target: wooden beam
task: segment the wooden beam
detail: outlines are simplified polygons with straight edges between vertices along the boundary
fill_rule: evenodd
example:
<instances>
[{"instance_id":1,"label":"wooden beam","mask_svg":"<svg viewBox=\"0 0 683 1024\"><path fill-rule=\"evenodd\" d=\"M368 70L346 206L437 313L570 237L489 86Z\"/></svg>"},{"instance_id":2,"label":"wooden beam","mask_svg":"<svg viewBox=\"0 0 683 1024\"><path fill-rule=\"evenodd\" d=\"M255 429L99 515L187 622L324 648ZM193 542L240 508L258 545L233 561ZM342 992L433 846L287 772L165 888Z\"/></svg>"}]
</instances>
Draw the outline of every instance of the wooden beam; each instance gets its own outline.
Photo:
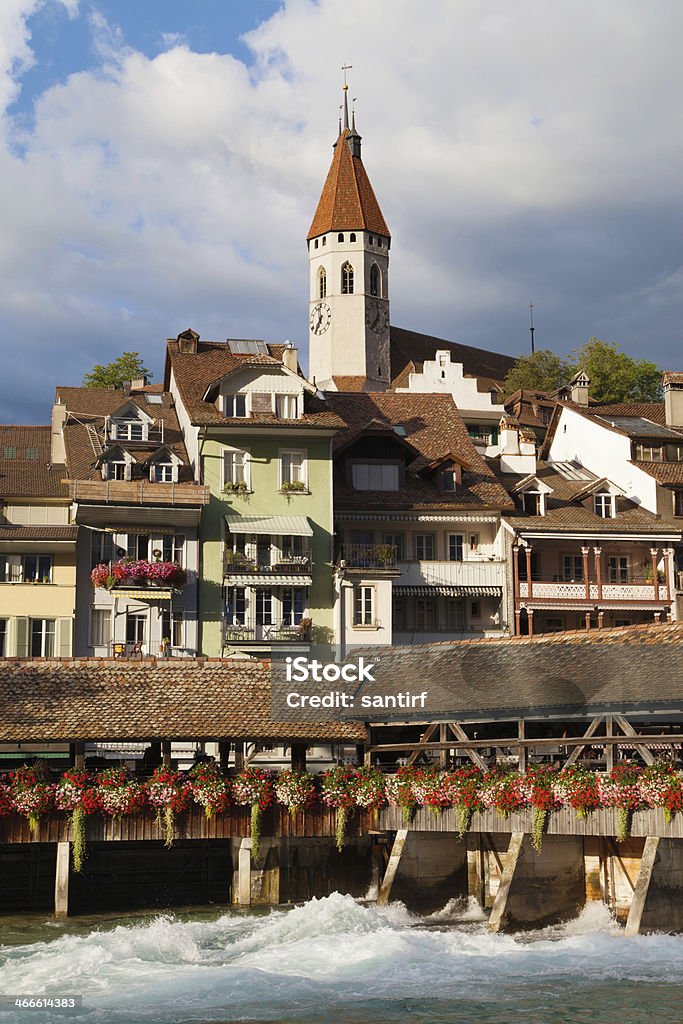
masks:
<instances>
[{"instance_id":1,"label":"wooden beam","mask_svg":"<svg viewBox=\"0 0 683 1024\"><path fill-rule=\"evenodd\" d=\"M74 745L74 767L78 769L83 769L85 766L85 743L81 740L77 740Z\"/></svg>"},{"instance_id":2,"label":"wooden beam","mask_svg":"<svg viewBox=\"0 0 683 1024\"><path fill-rule=\"evenodd\" d=\"M412 746L409 748L415 752L407 759L407 766L412 766L419 755L422 752L426 749L426 745L429 740L434 734L438 727L438 723L429 725L422 734L417 745ZM376 748L371 746L368 751L373 752Z\"/></svg>"},{"instance_id":3,"label":"wooden beam","mask_svg":"<svg viewBox=\"0 0 683 1024\"><path fill-rule=\"evenodd\" d=\"M492 932L499 932L506 922L508 897L516 868L521 853L524 837L524 832L513 832L510 839L503 872L488 923L488 930Z\"/></svg>"},{"instance_id":4,"label":"wooden beam","mask_svg":"<svg viewBox=\"0 0 683 1024\"><path fill-rule=\"evenodd\" d=\"M70 842L66 841L57 842L57 851L55 881L55 897L54 912L56 917L67 917L69 912L69 882L70 860Z\"/></svg>"},{"instance_id":5,"label":"wooden beam","mask_svg":"<svg viewBox=\"0 0 683 1024\"><path fill-rule=\"evenodd\" d=\"M402 854L407 840L408 830L404 828L398 830L395 837L387 867L380 888L377 900L377 905L386 905L389 901L391 891L397 872Z\"/></svg>"},{"instance_id":6,"label":"wooden beam","mask_svg":"<svg viewBox=\"0 0 683 1024\"><path fill-rule=\"evenodd\" d=\"M465 752L470 758L482 771L486 772L488 767L481 755L477 754L472 747L466 747ZM449 725L451 731L456 738L462 740L470 740L465 732L464 728L458 722L451 722Z\"/></svg>"},{"instance_id":7,"label":"wooden beam","mask_svg":"<svg viewBox=\"0 0 683 1024\"><path fill-rule=\"evenodd\" d=\"M482 740L452 740L443 744L429 741L425 748L436 751L443 749L464 749L509 748L516 749L520 746L530 749L563 746L577 747L581 749L589 744L587 733L580 737L571 737L533 738L521 740L516 737L495 738ZM683 746L683 735L661 734L644 735L635 733L631 736L596 737L595 744L601 746L622 746L635 749L638 745L661 744L666 743L677 746ZM373 752L408 751L421 751L425 746L418 743L402 742L404 743L379 744L370 748Z\"/></svg>"},{"instance_id":8,"label":"wooden beam","mask_svg":"<svg viewBox=\"0 0 683 1024\"><path fill-rule=\"evenodd\" d=\"M244 748L243 741L239 740L235 740L234 747L235 745L235 756L234 763L235 771L238 772L242 771L244 764Z\"/></svg>"},{"instance_id":9,"label":"wooden beam","mask_svg":"<svg viewBox=\"0 0 683 1024\"><path fill-rule=\"evenodd\" d=\"M528 756L528 751L521 741L525 740L525 723L524 719L518 719L518 740L520 741L518 749L518 768L521 773L526 772Z\"/></svg>"},{"instance_id":10,"label":"wooden beam","mask_svg":"<svg viewBox=\"0 0 683 1024\"><path fill-rule=\"evenodd\" d=\"M629 721L622 714L617 714L612 717L614 721L625 735L633 737L638 735ZM647 765L653 765L655 758L645 746L637 745L635 748Z\"/></svg>"},{"instance_id":11,"label":"wooden beam","mask_svg":"<svg viewBox=\"0 0 683 1024\"><path fill-rule=\"evenodd\" d=\"M658 851L659 837L653 836L647 836L645 842L637 879L625 928L625 935L631 937L639 934L647 895Z\"/></svg>"},{"instance_id":12,"label":"wooden beam","mask_svg":"<svg viewBox=\"0 0 683 1024\"><path fill-rule=\"evenodd\" d=\"M589 725L584 735L585 738L589 738L593 736L602 722L603 716L596 716ZM575 748L564 763L563 767L568 767L575 762L582 753L585 747L585 744Z\"/></svg>"},{"instance_id":13,"label":"wooden beam","mask_svg":"<svg viewBox=\"0 0 683 1024\"><path fill-rule=\"evenodd\" d=\"M606 772L611 772L614 767L614 755L615 751L613 746L608 746L605 751L606 767ZM613 720L613 716L609 714L605 716L605 733L606 737L611 737L614 735Z\"/></svg>"},{"instance_id":14,"label":"wooden beam","mask_svg":"<svg viewBox=\"0 0 683 1024\"><path fill-rule=\"evenodd\" d=\"M171 740L164 739L161 743L162 760L162 764L166 767L171 768Z\"/></svg>"}]
</instances>

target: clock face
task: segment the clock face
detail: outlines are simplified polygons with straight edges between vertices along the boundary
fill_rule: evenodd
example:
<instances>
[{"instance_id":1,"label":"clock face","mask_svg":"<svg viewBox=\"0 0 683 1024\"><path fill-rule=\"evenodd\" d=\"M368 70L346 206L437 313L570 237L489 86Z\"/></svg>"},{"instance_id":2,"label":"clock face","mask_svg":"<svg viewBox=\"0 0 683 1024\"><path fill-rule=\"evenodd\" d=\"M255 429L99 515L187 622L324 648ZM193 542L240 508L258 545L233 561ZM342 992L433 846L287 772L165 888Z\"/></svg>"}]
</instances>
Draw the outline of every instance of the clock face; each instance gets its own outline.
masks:
<instances>
[{"instance_id":1,"label":"clock face","mask_svg":"<svg viewBox=\"0 0 683 1024\"><path fill-rule=\"evenodd\" d=\"M366 325L377 334L383 333L388 325L388 312L385 305L377 301L372 301L368 303L366 311Z\"/></svg>"},{"instance_id":2,"label":"clock face","mask_svg":"<svg viewBox=\"0 0 683 1024\"><path fill-rule=\"evenodd\" d=\"M321 335L328 329L331 319L331 309L325 302L319 302L313 306L310 317L310 327L312 332L317 335Z\"/></svg>"}]
</instances>

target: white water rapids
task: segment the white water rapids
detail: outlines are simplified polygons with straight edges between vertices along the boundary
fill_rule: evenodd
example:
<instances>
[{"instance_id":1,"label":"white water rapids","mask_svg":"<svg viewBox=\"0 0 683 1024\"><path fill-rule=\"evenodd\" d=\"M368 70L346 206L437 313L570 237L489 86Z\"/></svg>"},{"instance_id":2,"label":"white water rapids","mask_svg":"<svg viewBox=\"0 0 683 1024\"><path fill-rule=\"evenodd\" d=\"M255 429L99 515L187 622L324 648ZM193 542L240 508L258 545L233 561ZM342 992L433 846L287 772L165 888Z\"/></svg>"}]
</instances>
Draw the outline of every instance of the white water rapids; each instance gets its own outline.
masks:
<instances>
[{"instance_id":1,"label":"white water rapids","mask_svg":"<svg viewBox=\"0 0 683 1024\"><path fill-rule=\"evenodd\" d=\"M112 1024L248 1021L355 1022L484 1022L538 1024L592 1021L644 1024L653 1020L683 1021L683 937L661 935L627 939L602 904L589 904L575 921L555 928L515 935L488 935L482 913L472 901L454 901L431 917L415 917L399 903L380 910L338 894L287 910L243 914L237 911L119 918L87 924L45 922L27 943L16 930L0 948L0 992L18 994L49 992L83 996L84 1008L72 1020ZM63 1020L55 1014L11 1012L0 1014L0 1022Z\"/></svg>"}]
</instances>

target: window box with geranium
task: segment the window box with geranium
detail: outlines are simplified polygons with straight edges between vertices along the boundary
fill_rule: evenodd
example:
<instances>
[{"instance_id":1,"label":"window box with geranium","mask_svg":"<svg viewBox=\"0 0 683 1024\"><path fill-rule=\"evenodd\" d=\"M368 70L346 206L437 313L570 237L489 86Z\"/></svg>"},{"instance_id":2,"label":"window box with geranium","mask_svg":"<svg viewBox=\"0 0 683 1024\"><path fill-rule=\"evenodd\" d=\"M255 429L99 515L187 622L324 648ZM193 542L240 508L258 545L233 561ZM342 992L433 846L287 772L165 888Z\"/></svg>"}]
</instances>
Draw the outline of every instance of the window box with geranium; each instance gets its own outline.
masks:
<instances>
[{"instance_id":1,"label":"window box with geranium","mask_svg":"<svg viewBox=\"0 0 683 1024\"><path fill-rule=\"evenodd\" d=\"M194 764L190 772L192 793L195 802L204 807L206 818L211 818L214 814L223 812L228 809L230 801L230 788L228 780L222 775L219 765L213 761L205 761Z\"/></svg>"},{"instance_id":2,"label":"window box with geranium","mask_svg":"<svg viewBox=\"0 0 683 1024\"><path fill-rule=\"evenodd\" d=\"M236 804L251 807L251 827L252 855L255 861L259 858L262 815L264 810L268 808L274 801L273 775L268 770L249 766L233 779L233 797Z\"/></svg>"},{"instance_id":3,"label":"window box with geranium","mask_svg":"<svg viewBox=\"0 0 683 1024\"><path fill-rule=\"evenodd\" d=\"M291 815L305 811L315 802L315 785L313 777L309 772L287 769L278 773L275 785L275 794L278 802L288 808Z\"/></svg>"},{"instance_id":4,"label":"window box with geranium","mask_svg":"<svg viewBox=\"0 0 683 1024\"><path fill-rule=\"evenodd\" d=\"M68 814L73 845L72 852L74 872L81 873L84 864L86 847L86 831L85 820L87 815L97 812L100 808L99 792L96 779L85 769L74 768L65 771L55 788L55 806Z\"/></svg>"},{"instance_id":5,"label":"window box with geranium","mask_svg":"<svg viewBox=\"0 0 683 1024\"><path fill-rule=\"evenodd\" d=\"M28 819L31 833L37 830L41 816L50 811L54 804L54 786L49 780L47 769L43 763L38 762L32 766L25 765L10 772L10 783L12 803L15 810Z\"/></svg>"},{"instance_id":6,"label":"window box with geranium","mask_svg":"<svg viewBox=\"0 0 683 1024\"><path fill-rule=\"evenodd\" d=\"M338 766L325 773L322 782L322 800L328 806L336 809L336 843L339 853L343 850L348 819L356 805L356 771L350 767Z\"/></svg>"},{"instance_id":7,"label":"window box with geranium","mask_svg":"<svg viewBox=\"0 0 683 1024\"><path fill-rule=\"evenodd\" d=\"M147 784L147 797L150 804L157 809L157 826L163 828L166 848L170 848L175 837L176 815L186 810L192 799L192 791L189 781L185 775L166 766L160 766L154 772Z\"/></svg>"},{"instance_id":8,"label":"window box with geranium","mask_svg":"<svg viewBox=\"0 0 683 1024\"><path fill-rule=\"evenodd\" d=\"M129 769L122 767L113 767L99 772L98 783L98 792L101 811L118 820L124 815L135 814L146 806L147 800L145 789L132 775Z\"/></svg>"},{"instance_id":9,"label":"window box with geranium","mask_svg":"<svg viewBox=\"0 0 683 1024\"><path fill-rule=\"evenodd\" d=\"M144 586L164 588L182 588L187 580L187 573L177 562L156 561L121 559L109 565L102 563L96 566L91 573L91 580L95 588L114 589L118 586Z\"/></svg>"}]
</instances>

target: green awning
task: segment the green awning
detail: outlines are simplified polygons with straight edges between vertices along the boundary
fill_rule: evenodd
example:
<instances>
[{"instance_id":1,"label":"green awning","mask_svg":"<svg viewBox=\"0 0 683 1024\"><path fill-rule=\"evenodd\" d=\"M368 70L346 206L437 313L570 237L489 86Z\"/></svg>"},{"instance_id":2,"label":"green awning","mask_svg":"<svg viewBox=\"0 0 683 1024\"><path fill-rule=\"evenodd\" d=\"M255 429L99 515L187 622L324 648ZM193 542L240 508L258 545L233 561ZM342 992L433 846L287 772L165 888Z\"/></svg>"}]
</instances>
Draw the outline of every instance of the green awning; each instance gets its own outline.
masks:
<instances>
[{"instance_id":1,"label":"green awning","mask_svg":"<svg viewBox=\"0 0 683 1024\"><path fill-rule=\"evenodd\" d=\"M309 537L314 534L307 517L303 516L244 516L228 512L225 517L230 533L237 534L277 535L305 536Z\"/></svg>"}]
</instances>

